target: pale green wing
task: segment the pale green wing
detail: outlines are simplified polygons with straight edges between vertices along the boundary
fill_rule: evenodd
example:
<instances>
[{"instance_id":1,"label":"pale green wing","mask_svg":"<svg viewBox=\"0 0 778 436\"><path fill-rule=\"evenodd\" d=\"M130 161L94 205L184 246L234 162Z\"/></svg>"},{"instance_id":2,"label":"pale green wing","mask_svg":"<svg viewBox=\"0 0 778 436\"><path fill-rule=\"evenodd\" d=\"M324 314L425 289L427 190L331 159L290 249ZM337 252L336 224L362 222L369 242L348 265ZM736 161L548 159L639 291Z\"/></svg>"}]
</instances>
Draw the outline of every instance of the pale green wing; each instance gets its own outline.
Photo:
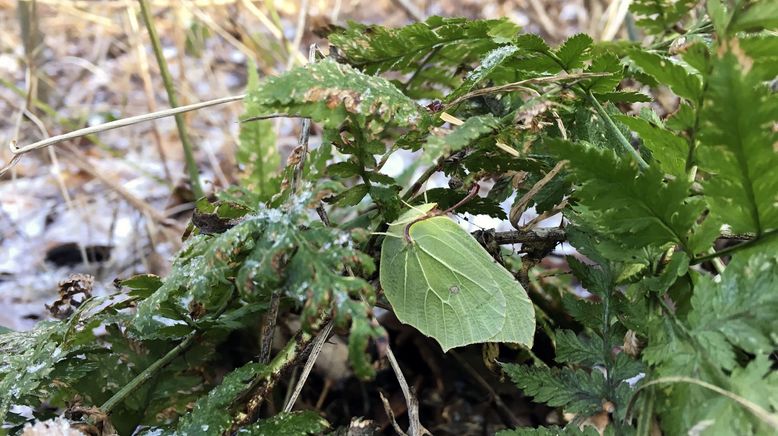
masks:
<instances>
[{"instance_id":1,"label":"pale green wing","mask_svg":"<svg viewBox=\"0 0 778 436\"><path fill-rule=\"evenodd\" d=\"M404 226L435 206L429 203L407 212L391 225L382 247L380 278L382 286L399 319L438 341L444 350L474 343L497 341L530 344L534 330L534 317L531 304L520 286L468 233L447 217L433 217L413 224L410 229L412 243L408 244L403 237ZM512 320L506 325L506 309Z\"/></svg>"},{"instance_id":2,"label":"pale green wing","mask_svg":"<svg viewBox=\"0 0 778 436\"><path fill-rule=\"evenodd\" d=\"M535 323L535 314L534 307L525 290L517 280L506 270L498 265L495 266L499 266L500 274L496 274L496 278L506 300L506 320L501 331L488 342L518 343L528 348L532 347L534 341Z\"/></svg>"}]
</instances>

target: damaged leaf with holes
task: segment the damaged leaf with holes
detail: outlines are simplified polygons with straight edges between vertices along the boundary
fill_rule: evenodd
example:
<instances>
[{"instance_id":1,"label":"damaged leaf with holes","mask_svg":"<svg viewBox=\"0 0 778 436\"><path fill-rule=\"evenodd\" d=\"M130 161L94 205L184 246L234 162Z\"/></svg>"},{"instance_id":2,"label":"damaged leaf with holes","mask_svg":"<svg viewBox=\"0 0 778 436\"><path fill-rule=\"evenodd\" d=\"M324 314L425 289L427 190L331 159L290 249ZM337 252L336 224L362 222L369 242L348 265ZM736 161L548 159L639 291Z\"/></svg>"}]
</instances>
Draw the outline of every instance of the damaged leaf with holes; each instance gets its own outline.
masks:
<instances>
[{"instance_id":1,"label":"damaged leaf with holes","mask_svg":"<svg viewBox=\"0 0 778 436\"><path fill-rule=\"evenodd\" d=\"M252 90L247 98L248 104L266 113L282 112L294 116L302 116L309 117L327 127L336 127L352 114L363 118L372 117L382 123L411 127L420 123L427 114L417 103L405 95L388 80L378 77L367 75L351 67L326 59L303 67L299 67L281 76L268 79Z\"/></svg>"}]
</instances>

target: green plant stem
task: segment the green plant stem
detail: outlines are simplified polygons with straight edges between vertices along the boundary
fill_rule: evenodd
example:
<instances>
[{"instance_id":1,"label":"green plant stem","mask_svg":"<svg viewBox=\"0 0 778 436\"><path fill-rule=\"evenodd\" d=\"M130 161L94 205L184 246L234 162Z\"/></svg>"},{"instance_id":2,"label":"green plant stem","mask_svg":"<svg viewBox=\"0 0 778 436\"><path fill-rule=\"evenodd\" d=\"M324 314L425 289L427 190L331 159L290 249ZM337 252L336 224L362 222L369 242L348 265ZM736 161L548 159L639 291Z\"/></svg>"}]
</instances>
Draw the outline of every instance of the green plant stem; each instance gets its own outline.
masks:
<instances>
[{"instance_id":1,"label":"green plant stem","mask_svg":"<svg viewBox=\"0 0 778 436\"><path fill-rule=\"evenodd\" d=\"M100 407L101 411L108 414L119 404L146 382L155 376L157 373L190 347L194 342L200 332L196 331L191 331L177 346L172 349L164 356L150 365L111 397Z\"/></svg>"},{"instance_id":2,"label":"green plant stem","mask_svg":"<svg viewBox=\"0 0 778 436\"><path fill-rule=\"evenodd\" d=\"M637 389L628 403L628 412L631 408L638 393L638 392L655 385L669 383L682 383L693 384L699 386L717 393L736 402L771 427L778 430L778 415L769 412L757 404L734 393L704 381L689 377L677 376L670 376L656 379L644 384Z\"/></svg>"},{"instance_id":3,"label":"green plant stem","mask_svg":"<svg viewBox=\"0 0 778 436\"><path fill-rule=\"evenodd\" d=\"M410 86L415 79L423 70L426 65L440 50L443 46L437 46L430 51L412 74L410 78L402 86L403 91L407 91Z\"/></svg>"},{"instance_id":4,"label":"green plant stem","mask_svg":"<svg viewBox=\"0 0 778 436\"><path fill-rule=\"evenodd\" d=\"M147 381L154 377L157 373L190 347L191 347L203 331L201 330L193 330L175 347L155 362L145 369L126 385L105 402L100 408L105 414L109 414L111 410L125 399ZM233 298L229 298L212 316L213 320L218 319L228 308Z\"/></svg>"},{"instance_id":5,"label":"green plant stem","mask_svg":"<svg viewBox=\"0 0 778 436\"><path fill-rule=\"evenodd\" d=\"M590 90L585 90L581 85L577 85L577 89L585 95L587 99L594 107L596 111L605 124L608 129L617 139L622 147L637 163L641 170L647 169L648 165L643 159L618 128L613 120L594 95ZM542 52L548 57L560 66L562 70L569 73L568 69L562 60L558 56L553 53L547 52Z\"/></svg>"},{"instance_id":6,"label":"green plant stem","mask_svg":"<svg viewBox=\"0 0 778 436\"><path fill-rule=\"evenodd\" d=\"M587 97L590 102L595 108L596 111L600 117L605 123L608 129L617 139L622 147L637 163L642 170L648 169L648 165L626 138L618 128L610 116L592 93L588 90Z\"/></svg>"},{"instance_id":7,"label":"green plant stem","mask_svg":"<svg viewBox=\"0 0 778 436\"><path fill-rule=\"evenodd\" d=\"M147 0L138 0L141 8L141 13L150 38L154 53L157 61L168 98L169 103L172 108L178 107L178 103L172 77L167 66L167 63L164 57L159 37L155 28ZM194 156L192 146L188 136L184 118L182 114L176 114L175 121L183 149L192 190L196 198L202 198L204 194L200 180L199 173Z\"/></svg>"},{"instance_id":8,"label":"green plant stem","mask_svg":"<svg viewBox=\"0 0 778 436\"><path fill-rule=\"evenodd\" d=\"M700 356L703 368L708 371L711 377L722 386L730 388L730 381L722 372L719 366L714 363L706 349L699 341L697 337L692 334L678 318L663 297L657 295L656 299L664 311L670 318L672 323L680 334L685 337Z\"/></svg>"},{"instance_id":9,"label":"green plant stem","mask_svg":"<svg viewBox=\"0 0 778 436\"><path fill-rule=\"evenodd\" d=\"M232 430L235 431L239 428L249 425L255 421L259 413L261 406L269 393L271 392L276 382L287 368L295 364L303 355L308 346L315 337L310 333L301 331L286 343L283 349L275 356L265 369L251 383L247 390L248 401L245 409L245 413L239 413L233 423ZM245 400L246 396L243 396L236 401Z\"/></svg>"},{"instance_id":10,"label":"green plant stem","mask_svg":"<svg viewBox=\"0 0 778 436\"><path fill-rule=\"evenodd\" d=\"M692 259L690 264L694 265L699 263L726 255L729 255L740 250L751 247L757 246L772 239L778 235L778 230L774 230L764 233L760 236L737 245L731 246L715 252Z\"/></svg>"},{"instance_id":11,"label":"green plant stem","mask_svg":"<svg viewBox=\"0 0 778 436\"><path fill-rule=\"evenodd\" d=\"M411 200L427 181L437 172L441 170L445 161L456 156L459 156L464 152L460 150L452 154L440 156L434 165L428 167L408 189L402 197L402 200L406 202Z\"/></svg>"}]
</instances>

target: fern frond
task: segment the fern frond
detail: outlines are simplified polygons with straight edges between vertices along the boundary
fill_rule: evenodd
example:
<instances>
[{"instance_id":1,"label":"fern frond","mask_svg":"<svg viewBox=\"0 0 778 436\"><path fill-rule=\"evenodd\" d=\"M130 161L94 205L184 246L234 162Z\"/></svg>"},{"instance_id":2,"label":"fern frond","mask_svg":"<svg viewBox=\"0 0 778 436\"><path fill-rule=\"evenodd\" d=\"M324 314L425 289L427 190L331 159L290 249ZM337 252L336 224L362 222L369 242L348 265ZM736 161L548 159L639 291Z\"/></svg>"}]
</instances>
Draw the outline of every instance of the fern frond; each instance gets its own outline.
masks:
<instances>
[{"instance_id":1,"label":"fern frond","mask_svg":"<svg viewBox=\"0 0 778 436\"><path fill-rule=\"evenodd\" d=\"M367 75L349 66L328 59L294 69L280 76L268 79L257 89L251 92L247 99L248 104L267 113L280 112L309 117L327 127L337 127L350 115L374 118L386 124L408 127L416 126L427 115L426 111L405 95L386 79Z\"/></svg>"},{"instance_id":2,"label":"fern frond","mask_svg":"<svg viewBox=\"0 0 778 436\"><path fill-rule=\"evenodd\" d=\"M370 74L374 74L388 71L413 72L422 62L431 61L436 64L453 65L470 62L501 44L507 42L518 33L518 27L506 19L496 20L469 20L457 18L432 17L424 22L416 23L396 29L377 26L367 26L351 22L347 30L330 35L329 39L347 63ZM434 50L434 59L425 59Z\"/></svg>"},{"instance_id":3,"label":"fern frond","mask_svg":"<svg viewBox=\"0 0 778 436\"><path fill-rule=\"evenodd\" d=\"M236 160L243 165L242 173L246 189L257 194L258 200L268 200L278 189L278 183L274 181L274 177L279 168L280 162L280 156L276 147L276 136L272 120L259 120L241 124L239 136L239 143L236 153ZM247 88L250 92L259 86L259 78L253 61L249 57L248 68L248 79ZM244 117L248 118L264 114L261 107L257 105L255 100L247 96Z\"/></svg>"},{"instance_id":4,"label":"fern frond","mask_svg":"<svg viewBox=\"0 0 778 436\"><path fill-rule=\"evenodd\" d=\"M684 178L665 181L663 173L653 166L640 173L632 161L618 158L613 151L580 144L574 144L564 141L556 141L551 145L559 157L571 161L571 171L580 186L574 193L579 202L577 209L586 221L596 224L604 234L616 235L624 246L639 248L647 246L660 246L667 243L675 243L693 252L705 245L701 242L695 242L690 246L689 232L697 226L697 221L706 206L700 198L689 197L690 183Z\"/></svg>"},{"instance_id":5,"label":"fern frond","mask_svg":"<svg viewBox=\"0 0 778 436\"><path fill-rule=\"evenodd\" d=\"M697 152L700 168L708 174L703 183L705 195L709 200L712 213L718 216L736 232L752 232L758 235L778 228L778 209L775 205L778 191L778 154L776 147L778 136L775 125L778 120L778 95L767 90L756 75L751 72L752 61L741 49L736 38L727 43L726 50L714 59L701 115L703 127Z\"/></svg>"}]
</instances>

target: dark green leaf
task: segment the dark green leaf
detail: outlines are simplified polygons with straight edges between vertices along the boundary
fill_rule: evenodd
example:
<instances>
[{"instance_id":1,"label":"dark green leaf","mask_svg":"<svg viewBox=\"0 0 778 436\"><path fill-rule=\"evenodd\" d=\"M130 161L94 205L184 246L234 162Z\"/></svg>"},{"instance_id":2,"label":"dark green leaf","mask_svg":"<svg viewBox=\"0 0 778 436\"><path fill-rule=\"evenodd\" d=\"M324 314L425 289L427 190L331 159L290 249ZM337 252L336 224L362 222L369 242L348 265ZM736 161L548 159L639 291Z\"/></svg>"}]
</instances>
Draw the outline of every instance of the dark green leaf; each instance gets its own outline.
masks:
<instances>
[{"instance_id":1,"label":"dark green leaf","mask_svg":"<svg viewBox=\"0 0 778 436\"><path fill-rule=\"evenodd\" d=\"M643 145L651 151L653 159L657 162L663 171L677 177L684 177L686 172L686 163L689 154L689 150L688 144L685 139L659 125L642 118L631 117L624 115L617 115L614 118L628 127L638 135L643 141Z\"/></svg>"},{"instance_id":2,"label":"dark green leaf","mask_svg":"<svg viewBox=\"0 0 778 436\"><path fill-rule=\"evenodd\" d=\"M327 167L327 171L330 176L345 178L354 176L359 174L362 168L357 164L348 160L347 162L341 162L335 163Z\"/></svg>"},{"instance_id":3,"label":"dark green leaf","mask_svg":"<svg viewBox=\"0 0 778 436\"><path fill-rule=\"evenodd\" d=\"M561 60L564 66L564 69L569 71L575 69L580 68L588 57L589 53L589 50L593 43L592 37L582 33L579 33L567 39L559 48L556 52L557 57Z\"/></svg>"},{"instance_id":4,"label":"dark green leaf","mask_svg":"<svg viewBox=\"0 0 778 436\"><path fill-rule=\"evenodd\" d=\"M584 145L558 141L553 146L560 158L569 159L572 164L571 171L582 186L575 191L575 195L580 201L578 209L582 214L591 218L593 222L608 223L602 227L604 233L619 236L624 246L643 247L654 244L658 246L671 242L687 246L691 243L689 233L696 225L705 205L699 197L689 197L690 184L684 177L665 182L663 173L653 166L642 172L638 171L632 159L621 160L610 150L600 150ZM702 243L695 241L691 250L697 250Z\"/></svg>"},{"instance_id":5,"label":"dark green leaf","mask_svg":"<svg viewBox=\"0 0 778 436\"><path fill-rule=\"evenodd\" d=\"M292 412L282 412L269 418L260 421L247 427L241 428L237 433L238 435L255 436L291 436L321 434L330 427L329 423L317 413L313 411L294 411Z\"/></svg>"},{"instance_id":6,"label":"dark green leaf","mask_svg":"<svg viewBox=\"0 0 778 436\"><path fill-rule=\"evenodd\" d=\"M534 397L534 401L548 404L549 406L556 407L563 406L567 412L589 416L597 412L602 408L602 399L606 397L605 390L605 380L601 372L595 371L588 373L582 370L576 370L539 367L511 364L502 364L503 370L509 375L511 379L526 395Z\"/></svg>"},{"instance_id":7,"label":"dark green leaf","mask_svg":"<svg viewBox=\"0 0 778 436\"><path fill-rule=\"evenodd\" d=\"M266 368L265 366L257 363L249 363L240 368L233 371L226 376L219 385L197 401L192 411L181 418L178 423L176 433L181 434L220 434L228 431L231 427L233 417L229 409L233 403L249 386L251 381L256 377L261 377Z\"/></svg>"},{"instance_id":8,"label":"dark green leaf","mask_svg":"<svg viewBox=\"0 0 778 436\"><path fill-rule=\"evenodd\" d=\"M341 206L353 206L359 204L364 197L368 194L369 189L368 185L364 184L358 184L337 195L333 201L334 202Z\"/></svg>"},{"instance_id":9,"label":"dark green leaf","mask_svg":"<svg viewBox=\"0 0 778 436\"><path fill-rule=\"evenodd\" d=\"M778 29L778 3L771 1L756 1L752 2L744 2L745 8L737 10L733 16L729 24L729 32L748 31L773 30Z\"/></svg>"},{"instance_id":10,"label":"dark green leaf","mask_svg":"<svg viewBox=\"0 0 778 436\"><path fill-rule=\"evenodd\" d=\"M672 59L656 53L637 49L630 52L629 57L641 70L655 78L660 83L666 85L678 96L688 99L694 103L698 100L702 91L702 85L699 74L677 63Z\"/></svg>"},{"instance_id":11,"label":"dark green leaf","mask_svg":"<svg viewBox=\"0 0 778 436\"><path fill-rule=\"evenodd\" d=\"M479 83L486 78L508 58L517 52L518 48L512 45L506 45L497 48L488 53L482 60L477 68L467 75L463 83L453 92L446 96L445 101L450 102L460 97L473 89Z\"/></svg>"},{"instance_id":12,"label":"dark green leaf","mask_svg":"<svg viewBox=\"0 0 778 436\"><path fill-rule=\"evenodd\" d=\"M587 71L591 73L602 73L607 75L590 79L583 81L583 86L593 93L609 93L613 91L616 86L621 81L623 69L619 59L611 53L606 53L595 58Z\"/></svg>"},{"instance_id":13,"label":"dark green leaf","mask_svg":"<svg viewBox=\"0 0 778 436\"><path fill-rule=\"evenodd\" d=\"M426 161L431 162L439 157L459 150L470 145L474 141L481 137L495 130L499 125L499 119L490 114L488 115L476 116L468 118L463 124L457 127L445 136L430 136L424 146L424 155Z\"/></svg>"},{"instance_id":14,"label":"dark green leaf","mask_svg":"<svg viewBox=\"0 0 778 436\"><path fill-rule=\"evenodd\" d=\"M427 21L413 24L395 29L378 26L367 26L353 23L344 31L329 36L330 43L337 47L340 55L350 64L361 69L370 74L388 71L413 72L425 59L430 63L453 65L470 61L506 42L517 33L518 27L506 20L470 20L455 18L430 17ZM430 60L426 58L430 53L435 53Z\"/></svg>"}]
</instances>

